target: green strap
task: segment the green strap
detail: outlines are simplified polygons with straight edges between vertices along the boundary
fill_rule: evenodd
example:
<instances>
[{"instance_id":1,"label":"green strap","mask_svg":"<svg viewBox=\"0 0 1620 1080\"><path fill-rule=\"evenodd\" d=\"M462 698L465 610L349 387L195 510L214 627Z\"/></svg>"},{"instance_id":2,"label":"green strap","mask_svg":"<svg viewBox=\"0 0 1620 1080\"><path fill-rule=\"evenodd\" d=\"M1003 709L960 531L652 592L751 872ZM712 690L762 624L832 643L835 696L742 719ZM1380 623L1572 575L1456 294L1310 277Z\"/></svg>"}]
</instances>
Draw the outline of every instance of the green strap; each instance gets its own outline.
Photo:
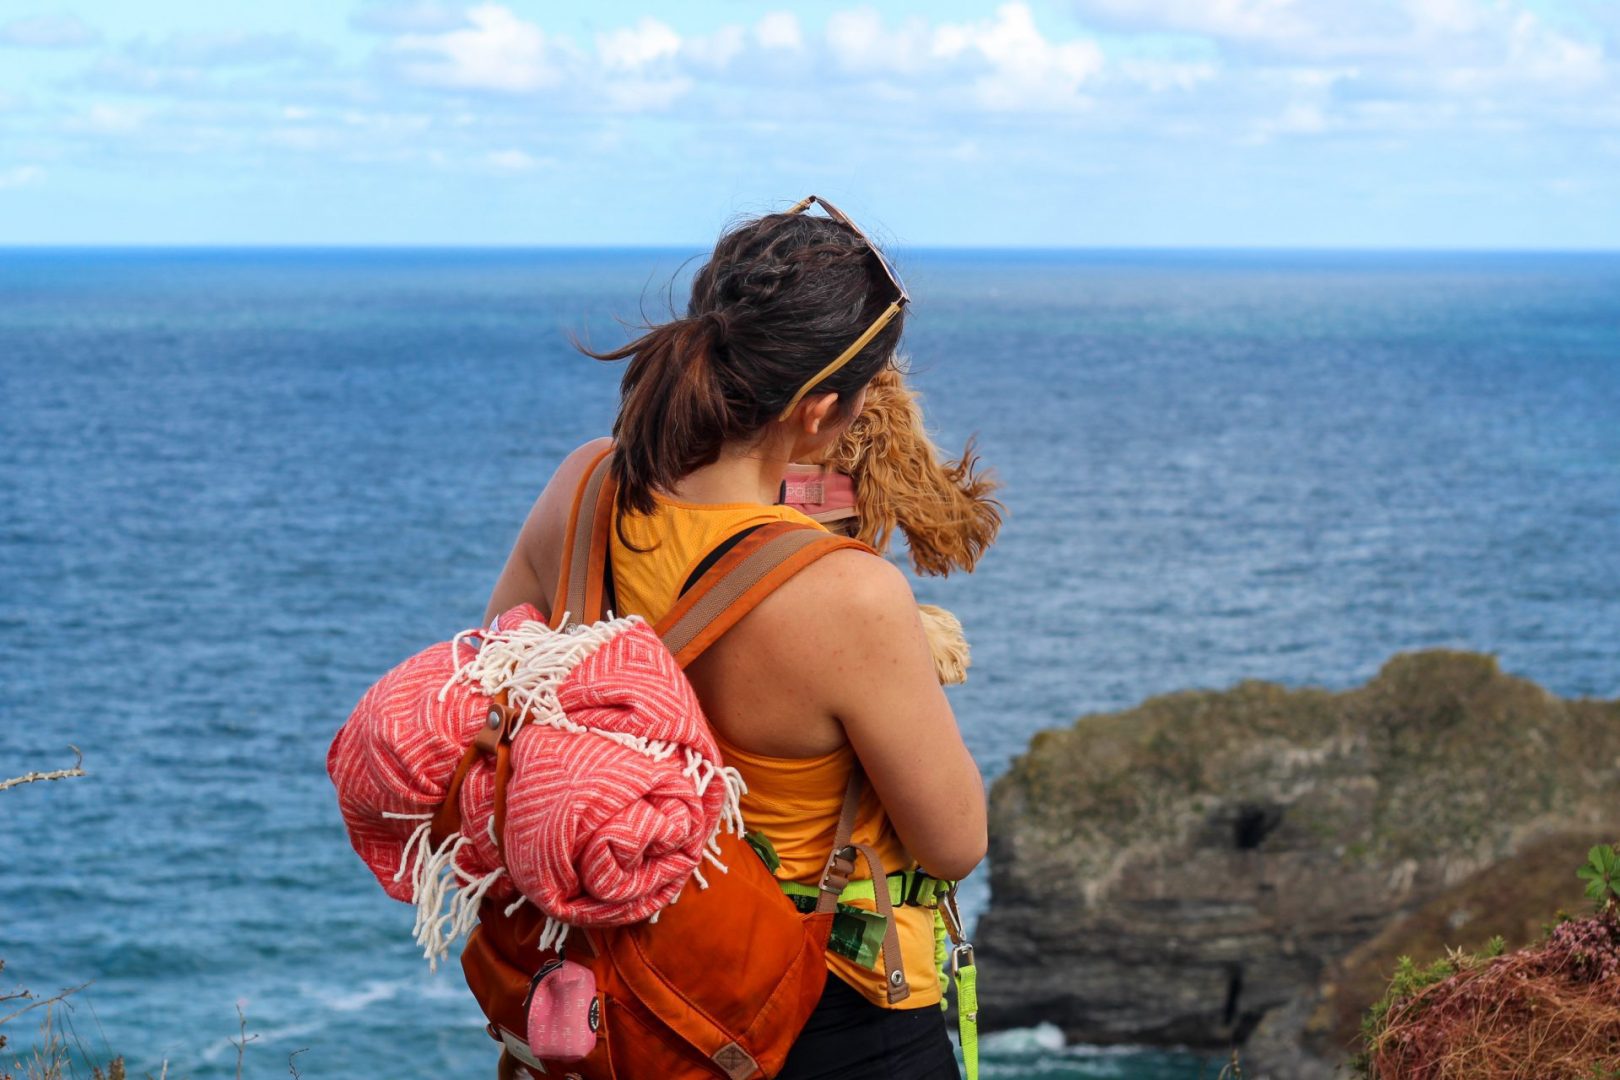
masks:
<instances>
[{"instance_id":1,"label":"green strap","mask_svg":"<svg viewBox=\"0 0 1620 1080\"><path fill-rule=\"evenodd\" d=\"M957 968L955 973L960 1041L965 1070L965 1080L978 1080L978 1041L977 1018L976 965L970 962Z\"/></svg>"},{"instance_id":2,"label":"green strap","mask_svg":"<svg viewBox=\"0 0 1620 1080\"><path fill-rule=\"evenodd\" d=\"M915 906L934 908L955 883L935 878L920 870L894 872L887 877L891 903L896 906ZM839 895L840 902L857 899L875 900L875 888L871 877L850 881ZM815 886L791 881L778 881L780 888L790 896L818 897L819 893Z\"/></svg>"},{"instance_id":3,"label":"green strap","mask_svg":"<svg viewBox=\"0 0 1620 1080\"><path fill-rule=\"evenodd\" d=\"M875 902L875 887L871 878L849 881L839 895L828 946L830 951L873 969L878 967L887 921L882 915L846 902L859 899ZM934 878L919 870L908 870L889 875L887 879L891 902L895 906L918 906L934 909L953 883ZM778 885L802 914L813 912L820 894L816 887L790 881L779 881Z\"/></svg>"},{"instance_id":4,"label":"green strap","mask_svg":"<svg viewBox=\"0 0 1620 1080\"><path fill-rule=\"evenodd\" d=\"M960 1043L966 1080L978 1080L978 1039L977 1018L978 1006L974 949L966 936L956 901L955 891L953 887L942 895L937 911L950 942L949 968L956 987Z\"/></svg>"}]
</instances>

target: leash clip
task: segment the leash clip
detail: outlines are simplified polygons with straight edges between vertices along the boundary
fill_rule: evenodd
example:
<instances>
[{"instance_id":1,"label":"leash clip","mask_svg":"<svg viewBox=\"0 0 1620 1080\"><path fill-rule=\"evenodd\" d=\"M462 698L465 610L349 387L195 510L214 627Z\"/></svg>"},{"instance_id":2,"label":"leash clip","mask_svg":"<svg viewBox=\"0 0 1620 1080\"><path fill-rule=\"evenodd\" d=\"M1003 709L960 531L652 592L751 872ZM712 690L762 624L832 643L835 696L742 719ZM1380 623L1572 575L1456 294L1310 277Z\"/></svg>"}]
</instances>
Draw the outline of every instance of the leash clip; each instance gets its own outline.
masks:
<instances>
[{"instance_id":1,"label":"leash clip","mask_svg":"<svg viewBox=\"0 0 1620 1080\"><path fill-rule=\"evenodd\" d=\"M966 937L956 899L957 886L953 883L950 888L939 896L938 907L946 926L947 931L953 943L960 946L966 943Z\"/></svg>"}]
</instances>

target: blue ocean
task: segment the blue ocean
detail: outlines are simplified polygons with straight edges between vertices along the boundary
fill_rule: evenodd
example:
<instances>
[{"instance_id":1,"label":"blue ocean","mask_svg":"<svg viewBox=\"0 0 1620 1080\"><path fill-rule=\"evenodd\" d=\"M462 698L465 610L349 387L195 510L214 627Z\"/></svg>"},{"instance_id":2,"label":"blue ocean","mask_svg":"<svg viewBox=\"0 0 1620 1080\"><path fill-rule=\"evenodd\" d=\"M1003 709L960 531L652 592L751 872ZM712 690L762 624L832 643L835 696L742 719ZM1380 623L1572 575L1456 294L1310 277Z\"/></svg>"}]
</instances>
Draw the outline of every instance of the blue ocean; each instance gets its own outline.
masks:
<instances>
[{"instance_id":1,"label":"blue ocean","mask_svg":"<svg viewBox=\"0 0 1620 1080\"><path fill-rule=\"evenodd\" d=\"M411 909L386 899L347 845L323 762L328 743L366 685L406 654L477 622L521 520L562 454L610 427L619 370L575 352L571 335L602 348L668 312L667 285L692 269L683 251L4 250L0 265L0 778L70 765L79 746L87 777L0 790L0 995L20 984L42 994L90 981L59 1017L91 1056L126 1055L134 1072L203 1079L237 1075L238 1006L246 1019L245 1076L433 1078L492 1076L495 1052L454 964L432 975L410 941ZM958 612L974 645L974 671L951 701L987 778L1001 773L1035 731L1183 687L1224 687L1250 677L1344 689L1367 679L1392 652L1432 645L1480 650L1561 695L1620 696L1620 255L1195 252L1023 253L920 251L900 260L915 300L905 337L914 379L940 442L957 448L971 436L1005 483L1006 529L977 574L915 583L920 597ZM1216 1066L1192 1053L1066 1046L1053 1028L993 1034L984 1048L986 1078L1194 1080ZM11 1023L0 1071L30 1043L34 1014ZM966 897L975 912L990 902L983 870ZM996 994L996 972L982 971L981 997Z\"/></svg>"}]
</instances>

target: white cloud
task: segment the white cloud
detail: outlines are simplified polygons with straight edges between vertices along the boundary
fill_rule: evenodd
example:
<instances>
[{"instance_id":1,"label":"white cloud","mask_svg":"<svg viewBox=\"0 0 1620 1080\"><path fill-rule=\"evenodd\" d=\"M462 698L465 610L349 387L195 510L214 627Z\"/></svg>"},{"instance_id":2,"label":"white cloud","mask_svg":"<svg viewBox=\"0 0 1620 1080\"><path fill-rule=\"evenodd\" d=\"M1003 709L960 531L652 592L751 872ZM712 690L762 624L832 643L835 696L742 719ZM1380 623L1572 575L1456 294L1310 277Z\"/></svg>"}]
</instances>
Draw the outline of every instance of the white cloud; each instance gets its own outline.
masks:
<instances>
[{"instance_id":1,"label":"white cloud","mask_svg":"<svg viewBox=\"0 0 1620 1080\"><path fill-rule=\"evenodd\" d=\"M92 105L80 115L69 120L66 125L69 130L93 134L124 135L133 133L141 129L149 115L149 110L139 106L107 103L103 102Z\"/></svg>"},{"instance_id":2,"label":"white cloud","mask_svg":"<svg viewBox=\"0 0 1620 1080\"><path fill-rule=\"evenodd\" d=\"M20 188L42 183L47 174L40 166L30 164L0 170L0 190Z\"/></svg>"},{"instance_id":3,"label":"white cloud","mask_svg":"<svg viewBox=\"0 0 1620 1080\"><path fill-rule=\"evenodd\" d=\"M1452 33L1468 32L1476 28L1481 20L1482 14L1474 0L1405 0L1405 6L1417 26L1430 30Z\"/></svg>"},{"instance_id":4,"label":"white cloud","mask_svg":"<svg viewBox=\"0 0 1620 1080\"><path fill-rule=\"evenodd\" d=\"M73 15L42 15L12 20L0 25L0 45L27 48L56 49L79 48L97 44L101 35L94 29Z\"/></svg>"},{"instance_id":5,"label":"white cloud","mask_svg":"<svg viewBox=\"0 0 1620 1080\"><path fill-rule=\"evenodd\" d=\"M390 49L400 61L400 71L408 81L427 86L524 94L557 84L561 79L560 64L541 29L500 4L484 3L467 10L464 27L436 34L407 34L396 38Z\"/></svg>"},{"instance_id":6,"label":"white cloud","mask_svg":"<svg viewBox=\"0 0 1620 1080\"><path fill-rule=\"evenodd\" d=\"M769 12L759 19L754 28L755 37L760 46L769 49L781 49L798 50L804 47L803 34L797 18L792 12L784 11Z\"/></svg>"},{"instance_id":7,"label":"white cloud","mask_svg":"<svg viewBox=\"0 0 1620 1080\"><path fill-rule=\"evenodd\" d=\"M264 65L298 61L318 61L329 55L327 49L296 34L288 33L251 33L227 31L219 32L177 34L155 42L140 41L132 45L127 52L143 61L161 66L202 68Z\"/></svg>"},{"instance_id":8,"label":"white cloud","mask_svg":"<svg viewBox=\"0 0 1620 1080\"><path fill-rule=\"evenodd\" d=\"M1261 145L1279 136L1317 135L1329 130L1330 123L1318 105L1307 103L1294 103L1286 107L1280 114L1260 120L1242 142L1247 145Z\"/></svg>"},{"instance_id":9,"label":"white cloud","mask_svg":"<svg viewBox=\"0 0 1620 1080\"><path fill-rule=\"evenodd\" d=\"M851 75L881 78L894 85L907 85L912 96L946 94L962 83L970 87L970 103L995 111L1067 109L1087 105L1080 86L1100 73L1105 63L1101 47L1089 37L1054 42L1041 33L1026 2L1003 3L990 20L932 25L915 17L889 28L875 9L862 8L834 13L827 21L826 39L835 64Z\"/></svg>"},{"instance_id":10,"label":"white cloud","mask_svg":"<svg viewBox=\"0 0 1620 1080\"><path fill-rule=\"evenodd\" d=\"M1309 5L1298 0L1076 0L1075 8L1081 15L1101 24L1128 31L1175 32L1200 34L1228 40L1274 40L1299 36L1310 24L1305 8ZM1340 3L1341 10L1353 6Z\"/></svg>"},{"instance_id":11,"label":"white cloud","mask_svg":"<svg viewBox=\"0 0 1620 1080\"><path fill-rule=\"evenodd\" d=\"M410 0L392 3L385 2L370 3L353 13L349 19L350 26L363 32L391 34L424 33L441 33L456 29L464 25L461 8L431 0Z\"/></svg>"},{"instance_id":12,"label":"white cloud","mask_svg":"<svg viewBox=\"0 0 1620 1080\"><path fill-rule=\"evenodd\" d=\"M992 108L1002 110L1051 107L1061 108L1086 103L1079 93L1081 86L1104 69L1104 55L1097 42L1083 37L1059 43L1047 40L1036 26L1030 8L1024 3L1007 3L998 8L994 22L943 27L936 33L935 52L949 57L976 52L993 68L991 73L980 77L976 85L981 102Z\"/></svg>"},{"instance_id":13,"label":"white cloud","mask_svg":"<svg viewBox=\"0 0 1620 1080\"><path fill-rule=\"evenodd\" d=\"M809 21L769 5L696 34L673 6L662 16L603 21L600 34L572 36L510 0L487 0L455 11L434 0L362 7L351 23L386 35L373 42L373 64L347 64L323 44L285 34L188 34L124 42L85 62L83 73L37 92L80 95L27 115L39 129L106 136L141 132L124 146L201 153L238 145L251 157L265 143L358 160L365 153L422 161L437 153L457 168L487 175L539 168L528 147L539 118L587 159L628 157L631 144L664 145L670 117L729 163L759 154L776 163L791 159L787 132L852 146L851 133L902 144L938 165L953 160L1012 168L1007 149L1027 139L1029 160L1055 160L1058 148L1083 133L1101 133L1174 153L1192 145L1357 139L1365 149L1434 132L1456 137L1563 130L1584 132L1586 151L1601 158L1604 133L1620 133L1620 79L1600 33L1525 0L1379 0L1365 5L1309 0L1069 0L1094 25L1139 27L1103 37L1038 16L1031 0L1011 0L972 16L892 16L850 0ZM591 141L613 130L625 145L603 149ZM646 114L647 122L620 124L625 114Z\"/></svg>"},{"instance_id":14,"label":"white cloud","mask_svg":"<svg viewBox=\"0 0 1620 1080\"><path fill-rule=\"evenodd\" d=\"M504 149L486 154L484 161L492 168L499 172L508 173L520 173L530 171L536 167L539 162L533 156L520 149Z\"/></svg>"},{"instance_id":15,"label":"white cloud","mask_svg":"<svg viewBox=\"0 0 1620 1080\"><path fill-rule=\"evenodd\" d=\"M597 35L597 51L603 65L608 71L623 70L635 71L659 60L673 57L680 51L682 39L670 26L647 15L632 26Z\"/></svg>"},{"instance_id":16,"label":"white cloud","mask_svg":"<svg viewBox=\"0 0 1620 1080\"><path fill-rule=\"evenodd\" d=\"M741 26L729 25L720 28L712 34L687 38L682 41L680 54L697 65L717 71L725 68L747 48L747 34Z\"/></svg>"},{"instance_id":17,"label":"white cloud","mask_svg":"<svg viewBox=\"0 0 1620 1080\"><path fill-rule=\"evenodd\" d=\"M1527 11L1520 13L1513 23L1507 65L1513 72L1539 82L1560 84L1573 88L1587 87L1603 80L1606 71L1602 46L1595 44L1586 44L1575 41L1548 28L1533 14Z\"/></svg>"},{"instance_id":18,"label":"white cloud","mask_svg":"<svg viewBox=\"0 0 1620 1080\"><path fill-rule=\"evenodd\" d=\"M654 111L667 109L678 99L690 92L694 84L690 78L678 76L669 78L653 79L622 78L609 81L601 88L602 100L611 108L626 112Z\"/></svg>"},{"instance_id":19,"label":"white cloud","mask_svg":"<svg viewBox=\"0 0 1620 1080\"><path fill-rule=\"evenodd\" d=\"M826 41L838 66L849 72L865 74L915 74L933 62L936 33L920 18L907 19L892 29L886 26L880 13L868 6L856 9L835 12L828 17L825 31Z\"/></svg>"},{"instance_id":20,"label":"white cloud","mask_svg":"<svg viewBox=\"0 0 1620 1080\"><path fill-rule=\"evenodd\" d=\"M1199 85L1215 79L1221 74L1221 69L1214 63L1134 58L1117 61L1113 66L1125 80L1144 86L1154 92L1178 91L1183 93L1194 91Z\"/></svg>"}]
</instances>

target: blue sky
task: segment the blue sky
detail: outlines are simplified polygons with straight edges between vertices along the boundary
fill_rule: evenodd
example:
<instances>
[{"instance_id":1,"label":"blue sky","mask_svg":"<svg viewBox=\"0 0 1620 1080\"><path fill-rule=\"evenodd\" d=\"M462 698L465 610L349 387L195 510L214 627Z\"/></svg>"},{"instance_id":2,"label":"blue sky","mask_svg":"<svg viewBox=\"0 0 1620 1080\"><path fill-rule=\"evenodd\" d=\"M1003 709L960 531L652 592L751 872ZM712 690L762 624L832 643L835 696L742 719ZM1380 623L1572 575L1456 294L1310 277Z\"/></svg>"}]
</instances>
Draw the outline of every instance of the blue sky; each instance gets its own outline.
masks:
<instances>
[{"instance_id":1,"label":"blue sky","mask_svg":"<svg viewBox=\"0 0 1620 1080\"><path fill-rule=\"evenodd\" d=\"M702 0L677 4L303 0L263 3L102 0L0 0L0 243L609 244L703 245L727 219L820 192L900 244L962 246L1263 246L1620 248L1620 0L1039 0L811 4Z\"/></svg>"}]
</instances>

